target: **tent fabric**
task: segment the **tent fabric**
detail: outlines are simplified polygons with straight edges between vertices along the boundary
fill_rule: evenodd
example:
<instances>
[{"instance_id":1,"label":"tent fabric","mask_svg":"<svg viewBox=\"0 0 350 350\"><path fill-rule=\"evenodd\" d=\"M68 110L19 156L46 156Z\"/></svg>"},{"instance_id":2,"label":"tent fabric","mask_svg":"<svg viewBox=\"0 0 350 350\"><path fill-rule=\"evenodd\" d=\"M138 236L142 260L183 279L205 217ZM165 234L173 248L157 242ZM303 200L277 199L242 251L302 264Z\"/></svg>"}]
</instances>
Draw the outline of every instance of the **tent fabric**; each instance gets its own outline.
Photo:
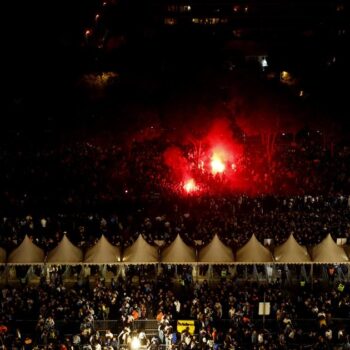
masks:
<instances>
[{"instance_id":1,"label":"tent fabric","mask_svg":"<svg viewBox=\"0 0 350 350\"><path fill-rule=\"evenodd\" d=\"M350 257L350 246L346 244L346 245L343 246L344 249L348 257Z\"/></svg>"},{"instance_id":2,"label":"tent fabric","mask_svg":"<svg viewBox=\"0 0 350 350\"><path fill-rule=\"evenodd\" d=\"M131 246L126 248L124 252L122 261L127 264L155 264L159 262L158 255L158 248L151 245L143 238L141 234L140 234L135 242Z\"/></svg>"},{"instance_id":3,"label":"tent fabric","mask_svg":"<svg viewBox=\"0 0 350 350\"><path fill-rule=\"evenodd\" d=\"M30 238L26 235L24 239L18 247L13 250L10 254L8 258L8 263L11 264L25 265L30 264L40 264L44 263L44 259L45 255L43 250L33 243Z\"/></svg>"},{"instance_id":4,"label":"tent fabric","mask_svg":"<svg viewBox=\"0 0 350 350\"><path fill-rule=\"evenodd\" d=\"M83 259L83 255L82 250L72 244L65 234L62 239L57 246L49 252L47 259L47 263L56 264L64 264L68 265L81 263Z\"/></svg>"},{"instance_id":5,"label":"tent fabric","mask_svg":"<svg viewBox=\"0 0 350 350\"><path fill-rule=\"evenodd\" d=\"M211 242L206 246L202 248L199 253L198 263L205 264L229 264L234 262L234 258L232 250L227 246L222 243L217 234L215 234Z\"/></svg>"},{"instance_id":6,"label":"tent fabric","mask_svg":"<svg viewBox=\"0 0 350 350\"><path fill-rule=\"evenodd\" d=\"M243 263L260 263L273 262L273 257L269 250L265 247L259 242L254 234L253 234L249 241L242 247L236 252L236 261Z\"/></svg>"},{"instance_id":7,"label":"tent fabric","mask_svg":"<svg viewBox=\"0 0 350 350\"><path fill-rule=\"evenodd\" d=\"M192 264L196 262L196 256L195 249L190 247L191 246L186 245L179 235L177 235L176 239L167 247L162 251L161 258L161 263L176 264Z\"/></svg>"},{"instance_id":8,"label":"tent fabric","mask_svg":"<svg viewBox=\"0 0 350 350\"><path fill-rule=\"evenodd\" d=\"M326 238L321 241L318 245L314 246L311 250L311 254L313 262L320 263L341 263L349 261L349 260L343 247L338 246L334 241L329 233Z\"/></svg>"},{"instance_id":9,"label":"tent fabric","mask_svg":"<svg viewBox=\"0 0 350 350\"><path fill-rule=\"evenodd\" d=\"M274 257L276 262L287 263L300 263L311 262L311 258L307 250L307 248L301 245L297 242L292 233L287 240L287 241L282 244L278 246L274 249Z\"/></svg>"},{"instance_id":10,"label":"tent fabric","mask_svg":"<svg viewBox=\"0 0 350 350\"><path fill-rule=\"evenodd\" d=\"M98 242L92 247L87 250L84 257L84 263L97 264L114 264L120 261L121 255L120 248L113 245L108 241L104 235L102 235Z\"/></svg>"},{"instance_id":11,"label":"tent fabric","mask_svg":"<svg viewBox=\"0 0 350 350\"><path fill-rule=\"evenodd\" d=\"M6 263L6 254L7 256L5 249L4 250L1 246L0 249L0 264L2 264Z\"/></svg>"}]
</instances>

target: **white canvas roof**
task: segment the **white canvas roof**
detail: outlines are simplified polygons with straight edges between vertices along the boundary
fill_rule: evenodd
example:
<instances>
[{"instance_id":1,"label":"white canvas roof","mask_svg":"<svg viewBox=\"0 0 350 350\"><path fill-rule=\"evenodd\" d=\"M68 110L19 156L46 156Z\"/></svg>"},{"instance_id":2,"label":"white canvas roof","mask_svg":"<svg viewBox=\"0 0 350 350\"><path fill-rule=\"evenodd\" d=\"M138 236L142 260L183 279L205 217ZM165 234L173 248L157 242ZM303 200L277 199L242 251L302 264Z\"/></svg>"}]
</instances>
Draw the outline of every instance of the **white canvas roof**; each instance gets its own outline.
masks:
<instances>
[{"instance_id":1,"label":"white canvas roof","mask_svg":"<svg viewBox=\"0 0 350 350\"><path fill-rule=\"evenodd\" d=\"M322 240L319 244L312 248L311 253L313 262L332 263L340 263L349 261L349 260L343 247L338 246L333 240L329 233L326 238Z\"/></svg>"},{"instance_id":2,"label":"white canvas roof","mask_svg":"<svg viewBox=\"0 0 350 350\"><path fill-rule=\"evenodd\" d=\"M40 264L44 263L44 251L32 242L26 234L24 239L18 247L13 250L10 254L8 258L8 264L20 264L24 265L29 264Z\"/></svg>"},{"instance_id":3,"label":"white canvas roof","mask_svg":"<svg viewBox=\"0 0 350 350\"><path fill-rule=\"evenodd\" d=\"M259 242L254 234L253 234L249 241L242 247L237 251L236 256L236 261L244 263L260 263L273 262L273 257L269 250L265 247Z\"/></svg>"},{"instance_id":4,"label":"white canvas roof","mask_svg":"<svg viewBox=\"0 0 350 350\"><path fill-rule=\"evenodd\" d=\"M57 246L49 252L47 259L47 263L56 264L77 264L82 262L83 255L82 250L72 244L65 234L62 239Z\"/></svg>"},{"instance_id":5,"label":"white canvas roof","mask_svg":"<svg viewBox=\"0 0 350 350\"><path fill-rule=\"evenodd\" d=\"M310 262L311 258L307 250L307 248L301 245L297 242L292 233L287 240L287 241L282 244L278 246L274 249L274 257L276 262L287 263L297 263Z\"/></svg>"},{"instance_id":6,"label":"white canvas roof","mask_svg":"<svg viewBox=\"0 0 350 350\"><path fill-rule=\"evenodd\" d=\"M126 248L124 252L122 261L127 264L155 264L159 262L158 255L158 248L151 245L143 238L141 234L140 234L135 242L131 246Z\"/></svg>"},{"instance_id":7,"label":"white canvas roof","mask_svg":"<svg viewBox=\"0 0 350 350\"><path fill-rule=\"evenodd\" d=\"M119 247L113 245L106 239L104 235L102 235L98 242L94 246L90 248L86 251L84 259L84 263L99 264L111 264L115 263L120 262L121 256Z\"/></svg>"},{"instance_id":8,"label":"white canvas roof","mask_svg":"<svg viewBox=\"0 0 350 350\"><path fill-rule=\"evenodd\" d=\"M161 263L178 264L191 264L196 262L196 256L195 249L190 247L191 246L186 245L178 234L176 238L169 246L164 249L161 255Z\"/></svg>"},{"instance_id":9,"label":"white canvas roof","mask_svg":"<svg viewBox=\"0 0 350 350\"><path fill-rule=\"evenodd\" d=\"M228 264L234 261L233 253L230 247L223 244L220 240L217 234L215 234L211 242L200 250L198 262L205 264Z\"/></svg>"}]
</instances>

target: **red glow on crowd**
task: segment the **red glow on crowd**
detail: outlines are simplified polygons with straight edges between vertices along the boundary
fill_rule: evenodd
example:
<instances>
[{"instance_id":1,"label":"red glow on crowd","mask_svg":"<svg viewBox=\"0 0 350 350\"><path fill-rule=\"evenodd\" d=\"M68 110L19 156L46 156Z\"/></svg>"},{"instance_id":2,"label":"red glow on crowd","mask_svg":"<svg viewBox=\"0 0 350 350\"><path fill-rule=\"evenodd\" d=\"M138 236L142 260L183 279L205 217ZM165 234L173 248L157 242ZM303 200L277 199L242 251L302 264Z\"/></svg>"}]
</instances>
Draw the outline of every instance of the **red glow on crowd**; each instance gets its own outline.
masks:
<instances>
[{"instance_id":1,"label":"red glow on crowd","mask_svg":"<svg viewBox=\"0 0 350 350\"><path fill-rule=\"evenodd\" d=\"M164 158L165 164L171 169L172 175L176 180L181 180L186 177L190 175L188 175L189 169L189 163L182 153L181 149L177 147L173 146L166 149L163 156Z\"/></svg>"},{"instance_id":2,"label":"red glow on crowd","mask_svg":"<svg viewBox=\"0 0 350 350\"><path fill-rule=\"evenodd\" d=\"M190 178L192 179L188 179L183 186L184 190L188 193L190 193L194 192L198 190L198 187L195 182L194 179Z\"/></svg>"},{"instance_id":3,"label":"red glow on crowd","mask_svg":"<svg viewBox=\"0 0 350 350\"><path fill-rule=\"evenodd\" d=\"M185 194L195 193L202 194L213 191L222 191L241 187L241 183L239 166L243 151L243 147L234 138L231 126L228 120L222 118L214 120L208 128L207 132L202 132L201 137L190 135L188 138L189 142L181 144L181 140L176 146L172 145L165 150L163 156L164 162L169 170L169 179L173 184L174 189L178 189Z\"/></svg>"}]
</instances>

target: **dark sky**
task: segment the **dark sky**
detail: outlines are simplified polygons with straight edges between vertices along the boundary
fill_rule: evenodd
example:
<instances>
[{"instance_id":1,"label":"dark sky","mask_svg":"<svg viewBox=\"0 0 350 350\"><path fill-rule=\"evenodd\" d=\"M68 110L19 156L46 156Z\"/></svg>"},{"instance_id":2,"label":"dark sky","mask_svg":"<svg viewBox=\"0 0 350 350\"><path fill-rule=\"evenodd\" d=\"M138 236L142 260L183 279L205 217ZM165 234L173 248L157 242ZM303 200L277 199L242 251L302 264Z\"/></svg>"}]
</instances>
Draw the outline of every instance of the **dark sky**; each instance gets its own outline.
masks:
<instances>
[{"instance_id":1,"label":"dark sky","mask_svg":"<svg viewBox=\"0 0 350 350\"><path fill-rule=\"evenodd\" d=\"M96 10L100 5L99 1L89 0L69 0L32 2L20 0L16 2L9 2L8 7L5 12L8 19L5 38L5 62L3 66L6 85L6 91L5 95L8 99L9 110L41 115L74 113L72 109L76 108L76 92L74 87L77 77L89 66L87 62L91 62L88 52L81 48L84 29L90 24ZM147 67L161 65L172 70L172 74L166 75L167 85L173 84L172 79L181 79L186 76L185 68L197 70L201 63L206 62L205 69L210 69L212 63L216 63L215 44L210 46L210 41L207 37L203 42L179 41L162 41L155 42L153 47L138 49L137 44L129 51L129 55L125 61L129 64L128 71L140 69L141 64L148 57ZM318 74L318 62L313 63L308 54L303 55L301 49L285 50L281 55L292 60L292 56L298 57L302 64L306 62L315 68L315 73L310 81L317 96L316 103L324 103L329 110L333 109L344 116L348 107L348 89L340 87L342 83L348 84L349 66L347 62L345 53L341 53L340 57L343 61L341 67ZM327 47L321 36L314 47L318 48Z\"/></svg>"}]
</instances>

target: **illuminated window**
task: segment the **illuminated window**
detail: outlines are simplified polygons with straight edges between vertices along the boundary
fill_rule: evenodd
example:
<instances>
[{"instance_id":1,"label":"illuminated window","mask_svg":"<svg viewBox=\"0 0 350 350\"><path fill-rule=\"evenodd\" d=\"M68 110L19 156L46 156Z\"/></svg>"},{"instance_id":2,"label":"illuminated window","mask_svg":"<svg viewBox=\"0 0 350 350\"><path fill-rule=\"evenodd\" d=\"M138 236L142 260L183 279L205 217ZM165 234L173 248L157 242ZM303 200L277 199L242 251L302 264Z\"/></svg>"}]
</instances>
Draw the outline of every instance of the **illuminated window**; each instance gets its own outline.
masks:
<instances>
[{"instance_id":1,"label":"illuminated window","mask_svg":"<svg viewBox=\"0 0 350 350\"><path fill-rule=\"evenodd\" d=\"M249 9L247 5L244 9L244 12L247 13Z\"/></svg>"},{"instance_id":2,"label":"illuminated window","mask_svg":"<svg viewBox=\"0 0 350 350\"><path fill-rule=\"evenodd\" d=\"M234 5L233 8L233 12L238 13L240 10L240 6L238 5Z\"/></svg>"},{"instance_id":3,"label":"illuminated window","mask_svg":"<svg viewBox=\"0 0 350 350\"><path fill-rule=\"evenodd\" d=\"M207 25L215 25L221 22L222 23L220 20L220 18L210 17L208 18L192 18L192 23L196 24Z\"/></svg>"},{"instance_id":4,"label":"illuminated window","mask_svg":"<svg viewBox=\"0 0 350 350\"><path fill-rule=\"evenodd\" d=\"M167 7L167 11L170 12L190 12L191 10L191 6L189 5L168 5Z\"/></svg>"},{"instance_id":5,"label":"illuminated window","mask_svg":"<svg viewBox=\"0 0 350 350\"><path fill-rule=\"evenodd\" d=\"M164 24L167 25L175 25L177 22L175 18L171 18L167 17L169 18L164 18Z\"/></svg>"},{"instance_id":6,"label":"illuminated window","mask_svg":"<svg viewBox=\"0 0 350 350\"><path fill-rule=\"evenodd\" d=\"M261 62L261 66L264 70L267 66L268 68L268 63L266 57L265 57L261 59L260 64Z\"/></svg>"},{"instance_id":7,"label":"illuminated window","mask_svg":"<svg viewBox=\"0 0 350 350\"><path fill-rule=\"evenodd\" d=\"M191 11L191 6L189 5L182 5L184 6L180 6L180 12L187 12Z\"/></svg>"}]
</instances>

